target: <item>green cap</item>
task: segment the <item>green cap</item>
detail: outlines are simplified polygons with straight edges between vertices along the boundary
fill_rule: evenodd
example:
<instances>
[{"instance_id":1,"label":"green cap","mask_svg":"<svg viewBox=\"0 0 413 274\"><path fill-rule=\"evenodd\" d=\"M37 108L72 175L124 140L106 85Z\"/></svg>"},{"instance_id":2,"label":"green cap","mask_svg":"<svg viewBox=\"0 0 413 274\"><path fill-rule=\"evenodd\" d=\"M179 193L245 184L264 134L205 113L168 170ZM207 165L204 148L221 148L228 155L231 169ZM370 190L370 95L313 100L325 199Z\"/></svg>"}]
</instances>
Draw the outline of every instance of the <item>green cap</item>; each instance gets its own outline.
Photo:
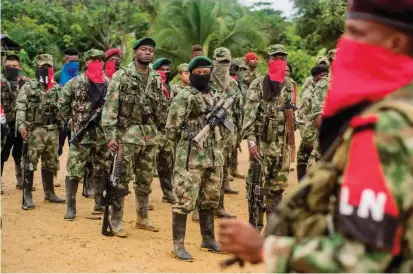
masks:
<instances>
[{"instance_id":1,"label":"green cap","mask_svg":"<svg viewBox=\"0 0 413 274\"><path fill-rule=\"evenodd\" d=\"M154 48L156 47L156 43L153 39L148 37L144 37L144 38L136 40L134 44L133 45L133 49L135 50L140 46L146 45L148 46L152 46Z\"/></svg>"},{"instance_id":2,"label":"green cap","mask_svg":"<svg viewBox=\"0 0 413 274\"><path fill-rule=\"evenodd\" d=\"M224 60L231 61L232 59L230 50L224 47L220 47L216 49L215 49L213 53L213 59L219 62L224 61Z\"/></svg>"},{"instance_id":3,"label":"green cap","mask_svg":"<svg viewBox=\"0 0 413 274\"><path fill-rule=\"evenodd\" d=\"M189 71L188 69L188 65L187 63L184 63L180 64L177 68L178 72L180 73Z\"/></svg>"},{"instance_id":4,"label":"green cap","mask_svg":"<svg viewBox=\"0 0 413 274\"><path fill-rule=\"evenodd\" d=\"M325 56L319 56L318 58L317 56L316 63L317 65L321 63L322 62L324 62L328 65L330 65L329 59Z\"/></svg>"},{"instance_id":5,"label":"green cap","mask_svg":"<svg viewBox=\"0 0 413 274\"><path fill-rule=\"evenodd\" d=\"M163 65L169 65L171 64L171 60L166 58L158 58L152 65L152 69L156 70L160 68Z\"/></svg>"},{"instance_id":6,"label":"green cap","mask_svg":"<svg viewBox=\"0 0 413 274\"><path fill-rule=\"evenodd\" d=\"M53 59L52 55L48 54L40 54L35 57L35 61L37 66L41 66L46 64L52 66L53 66Z\"/></svg>"},{"instance_id":7,"label":"green cap","mask_svg":"<svg viewBox=\"0 0 413 274\"><path fill-rule=\"evenodd\" d=\"M96 49L91 49L84 53L84 60L86 61L91 58L104 60L105 58L105 53L103 51Z\"/></svg>"},{"instance_id":8,"label":"green cap","mask_svg":"<svg viewBox=\"0 0 413 274\"><path fill-rule=\"evenodd\" d=\"M196 56L190 61L188 65L188 69L190 72L194 69L200 67L211 67L213 62L212 61L211 59L205 56Z\"/></svg>"},{"instance_id":9,"label":"green cap","mask_svg":"<svg viewBox=\"0 0 413 274\"><path fill-rule=\"evenodd\" d=\"M267 52L268 55L281 54L283 54L288 55L288 54L284 45L279 44L276 44L269 46Z\"/></svg>"},{"instance_id":10,"label":"green cap","mask_svg":"<svg viewBox=\"0 0 413 274\"><path fill-rule=\"evenodd\" d=\"M334 58L337 51L336 49L332 49L328 51L327 56L329 60L330 60Z\"/></svg>"}]
</instances>

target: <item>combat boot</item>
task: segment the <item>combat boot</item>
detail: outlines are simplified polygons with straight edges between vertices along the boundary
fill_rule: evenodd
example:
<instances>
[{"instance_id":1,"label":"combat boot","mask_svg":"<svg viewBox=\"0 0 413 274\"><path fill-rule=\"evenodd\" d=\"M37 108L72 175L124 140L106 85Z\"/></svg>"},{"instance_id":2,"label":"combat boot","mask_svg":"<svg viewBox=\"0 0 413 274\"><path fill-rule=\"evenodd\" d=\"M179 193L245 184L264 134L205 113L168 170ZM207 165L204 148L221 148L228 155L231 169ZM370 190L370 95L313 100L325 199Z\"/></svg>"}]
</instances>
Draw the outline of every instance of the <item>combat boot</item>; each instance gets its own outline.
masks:
<instances>
[{"instance_id":1,"label":"combat boot","mask_svg":"<svg viewBox=\"0 0 413 274\"><path fill-rule=\"evenodd\" d=\"M135 198L136 205L137 219L136 223L135 228L140 229L148 230L149 231L157 232L159 231L159 227L151 222L148 217L148 200L149 196L148 194L136 193Z\"/></svg>"},{"instance_id":2,"label":"combat boot","mask_svg":"<svg viewBox=\"0 0 413 274\"><path fill-rule=\"evenodd\" d=\"M163 193L162 202L166 202L171 204L175 203L176 199L176 196L173 191L172 186L172 175L170 171L166 172L159 173L160 175L160 177L159 177L161 188Z\"/></svg>"},{"instance_id":3,"label":"combat boot","mask_svg":"<svg viewBox=\"0 0 413 274\"><path fill-rule=\"evenodd\" d=\"M174 256L178 259L182 261L189 262L193 262L194 260L192 256L186 250L184 246L184 243L186 231L186 227L187 215L185 214L172 213L172 219L173 239L173 243L174 249L172 252Z\"/></svg>"},{"instance_id":4,"label":"combat boot","mask_svg":"<svg viewBox=\"0 0 413 274\"><path fill-rule=\"evenodd\" d=\"M243 175L242 175L238 172L237 167L232 167L230 168L230 172L229 174L235 178L241 179L245 179L247 177Z\"/></svg>"},{"instance_id":5,"label":"combat boot","mask_svg":"<svg viewBox=\"0 0 413 274\"><path fill-rule=\"evenodd\" d=\"M115 236L123 238L127 238L127 233L123 226L122 222L123 220L124 204L125 196L118 196L116 197L115 198L117 203L120 207L119 210L115 210L112 205L111 210L111 222L113 231Z\"/></svg>"},{"instance_id":6,"label":"combat boot","mask_svg":"<svg viewBox=\"0 0 413 274\"><path fill-rule=\"evenodd\" d=\"M21 161L15 161L15 167L16 183L16 188L21 190L22 188L23 190L23 185L22 168L20 162Z\"/></svg>"},{"instance_id":7,"label":"combat boot","mask_svg":"<svg viewBox=\"0 0 413 274\"><path fill-rule=\"evenodd\" d=\"M224 203L224 192L222 188L221 187L219 203L218 208L215 209L215 216L218 218L228 218L226 219L232 218L236 218L236 215L233 214L225 210Z\"/></svg>"},{"instance_id":8,"label":"combat boot","mask_svg":"<svg viewBox=\"0 0 413 274\"><path fill-rule=\"evenodd\" d=\"M64 217L65 220L69 220L71 221L75 219L76 211L76 196L78 188L79 183L79 179L74 179L70 180L67 176L65 182L66 189L67 209L66 215Z\"/></svg>"},{"instance_id":9,"label":"combat boot","mask_svg":"<svg viewBox=\"0 0 413 274\"><path fill-rule=\"evenodd\" d=\"M240 194L239 193L239 191L237 190L232 189L229 183L229 180L228 179L224 179L223 182L224 186L223 186L225 194L236 195Z\"/></svg>"},{"instance_id":10,"label":"combat boot","mask_svg":"<svg viewBox=\"0 0 413 274\"><path fill-rule=\"evenodd\" d=\"M45 168L41 169L42 181L45 197L44 195L44 200L53 203L65 203L66 200L59 197L55 194L53 182L54 180L54 173L50 169L46 169Z\"/></svg>"},{"instance_id":11,"label":"combat boot","mask_svg":"<svg viewBox=\"0 0 413 274\"><path fill-rule=\"evenodd\" d=\"M102 175L95 175L93 179L94 183L94 198L95 202L94 209L95 212L104 212L104 203L103 192L106 188L108 177L107 173L105 172L104 171Z\"/></svg>"},{"instance_id":12,"label":"combat boot","mask_svg":"<svg viewBox=\"0 0 413 274\"><path fill-rule=\"evenodd\" d=\"M221 250L219 245L218 244L215 239L214 230L214 210L212 209L201 209L200 207L199 211L200 219L200 228L202 237L201 250L204 251L208 251L216 253L220 253L225 254Z\"/></svg>"},{"instance_id":13,"label":"combat boot","mask_svg":"<svg viewBox=\"0 0 413 274\"><path fill-rule=\"evenodd\" d=\"M23 191L24 200L22 208L25 210L30 210L35 208L35 207L33 203L32 195L33 181L34 171L27 171L27 175L25 177L25 182L26 186Z\"/></svg>"},{"instance_id":14,"label":"combat boot","mask_svg":"<svg viewBox=\"0 0 413 274\"><path fill-rule=\"evenodd\" d=\"M199 223L199 211L198 207L196 207L193 212L192 215L192 221L195 222Z\"/></svg>"}]
</instances>

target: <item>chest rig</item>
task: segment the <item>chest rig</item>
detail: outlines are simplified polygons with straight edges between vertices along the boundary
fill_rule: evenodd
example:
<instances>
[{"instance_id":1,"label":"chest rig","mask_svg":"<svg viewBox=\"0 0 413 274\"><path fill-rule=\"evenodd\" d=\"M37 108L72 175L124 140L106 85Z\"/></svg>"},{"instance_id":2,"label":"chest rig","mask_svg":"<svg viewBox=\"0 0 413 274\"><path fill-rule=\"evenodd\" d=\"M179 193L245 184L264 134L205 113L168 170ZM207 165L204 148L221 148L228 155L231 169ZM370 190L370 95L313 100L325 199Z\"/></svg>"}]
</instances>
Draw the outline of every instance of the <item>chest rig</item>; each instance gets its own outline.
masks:
<instances>
[{"instance_id":1,"label":"chest rig","mask_svg":"<svg viewBox=\"0 0 413 274\"><path fill-rule=\"evenodd\" d=\"M203 128L207 123L206 119L206 115L210 112L218 100L218 98L213 96L210 97L204 96L199 92L195 90L191 90L191 93L187 99L188 109L184 123L181 127L182 131L181 135L183 139L187 139L192 140ZM214 139L210 134L206 139L204 143L204 147L208 148L212 147L214 143Z\"/></svg>"},{"instance_id":2,"label":"chest rig","mask_svg":"<svg viewBox=\"0 0 413 274\"><path fill-rule=\"evenodd\" d=\"M19 89L24 83L25 81L19 77L17 82L13 83L4 78L1 79L1 102L6 118L9 123L15 121L15 104Z\"/></svg>"},{"instance_id":3,"label":"chest rig","mask_svg":"<svg viewBox=\"0 0 413 274\"><path fill-rule=\"evenodd\" d=\"M46 93L40 88L39 83L35 80L30 80L30 89L27 95L26 121L31 123L43 125L52 125L57 123L57 117L59 113L56 105L57 101L57 94L55 89L53 88Z\"/></svg>"},{"instance_id":4,"label":"chest rig","mask_svg":"<svg viewBox=\"0 0 413 274\"><path fill-rule=\"evenodd\" d=\"M134 125L153 125L154 121L153 116L154 114L152 110L151 100L150 96L154 95L146 92L146 87L138 75L134 75L130 74L127 70L123 69L128 79L126 82L126 86L120 90L119 99L119 103L118 126L125 128ZM157 83L156 77L152 77L152 82L148 82L147 85L156 86L159 84L159 88L162 83Z\"/></svg>"},{"instance_id":5,"label":"chest rig","mask_svg":"<svg viewBox=\"0 0 413 274\"><path fill-rule=\"evenodd\" d=\"M279 95L267 101L262 100L258 108L257 122L256 127L256 131L258 135L262 136L262 141L267 142L273 142L277 140L278 136L282 136L284 131L285 125L285 117L284 113L285 109L285 101L283 97L283 91Z\"/></svg>"}]
</instances>

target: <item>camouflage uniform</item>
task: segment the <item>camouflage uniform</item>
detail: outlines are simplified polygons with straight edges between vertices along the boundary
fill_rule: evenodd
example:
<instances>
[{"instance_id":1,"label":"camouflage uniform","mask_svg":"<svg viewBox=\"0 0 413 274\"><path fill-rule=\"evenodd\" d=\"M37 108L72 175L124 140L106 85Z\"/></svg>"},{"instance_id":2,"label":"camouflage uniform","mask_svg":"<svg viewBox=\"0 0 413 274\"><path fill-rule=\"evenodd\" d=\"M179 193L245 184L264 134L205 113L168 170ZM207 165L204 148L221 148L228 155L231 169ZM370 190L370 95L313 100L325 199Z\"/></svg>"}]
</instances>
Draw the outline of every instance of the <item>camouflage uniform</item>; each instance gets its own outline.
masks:
<instances>
[{"instance_id":1,"label":"camouflage uniform","mask_svg":"<svg viewBox=\"0 0 413 274\"><path fill-rule=\"evenodd\" d=\"M400 234L401 252L397 257L385 249L378 249L355 237L343 232L344 223L338 221L339 216L336 212L341 207L338 199L334 201L333 209L337 209L333 217L335 231L329 233L326 224L326 214L329 210L330 193L337 194L337 189L346 177L344 167L350 163L351 158L349 146L357 135L353 129L353 134L343 134L344 139L331 158L336 159L335 166L342 162L338 175L336 167L332 170L331 163L321 161L315 164L304 178L298 189L293 192L280 206L280 216L286 216L275 226L275 230L270 232L279 235L291 235L282 237L268 236L264 244L264 258L268 272L274 273L297 272L344 272L363 273L384 272L395 273L402 272L411 273L413 269L413 241L411 241L413 233L413 201L411 192L405 191L413 189L413 173L410 165L413 160L413 113L411 109L413 102L413 82L402 90L395 92L386 98L404 103L406 107L404 113L387 106L368 114L369 118L372 114L378 118L373 128L374 148L377 152L380 163L378 169L383 176L387 188L394 199L400 215ZM388 227L393 225L393 220L384 217L382 221L372 226L370 234L374 234L377 226ZM374 175L368 173L354 179L362 184ZM292 231L285 233L283 224L288 224ZM392 239L391 235L381 234L384 239ZM332 178L333 187L325 181ZM364 159L364 155L354 154L354 156ZM377 102L371 105L372 109L381 102ZM333 172L335 177L331 177L327 172Z\"/></svg>"},{"instance_id":2,"label":"camouflage uniform","mask_svg":"<svg viewBox=\"0 0 413 274\"><path fill-rule=\"evenodd\" d=\"M161 120L159 121L158 132L158 143L156 161L156 167L159 178L160 183L163 194L162 201L167 202L173 204L176 198L173 192L172 185L172 178L174 159L174 144L167 140L165 133L165 126L168 113L168 109L169 103L168 99L164 96L164 100L160 101L160 114ZM153 63L152 67L155 71L163 65L171 65L171 60L164 58L159 58ZM169 94L171 94L170 84L164 86L168 89Z\"/></svg>"},{"instance_id":3,"label":"camouflage uniform","mask_svg":"<svg viewBox=\"0 0 413 274\"><path fill-rule=\"evenodd\" d=\"M308 117L308 121L306 123L306 137L308 134L308 141L313 143L312 145L313 149L310 156L308 163L308 167L309 167L320 159L320 153L318 147L318 131L313 121L317 116L322 114L324 101L328 90L329 84L329 80L330 80L329 76L325 76L317 82L314 89L310 102Z\"/></svg>"},{"instance_id":4,"label":"camouflage uniform","mask_svg":"<svg viewBox=\"0 0 413 274\"><path fill-rule=\"evenodd\" d=\"M42 181L45 194L45 199L51 202L62 203L66 201L56 196L54 191L53 180L59 168L59 164L57 152L58 146L58 131L62 128L64 123L62 119L57 106L58 94L61 88L57 83L52 88L48 90L40 83L36 80L31 80L22 87L16 99L16 121L19 131L25 129L29 132L29 136L27 140L28 146L28 158L30 162L30 166L27 177L26 188L24 191L25 197L26 209L34 208L32 201L31 193L33 185L33 174L37 169L37 164L40 158L42 167ZM53 66L53 60L51 55L47 54L43 54L36 57L36 63L38 67L45 65Z\"/></svg>"},{"instance_id":5,"label":"camouflage uniform","mask_svg":"<svg viewBox=\"0 0 413 274\"><path fill-rule=\"evenodd\" d=\"M75 206L76 195L78 184L84 173L86 164L91 156L95 203L94 211L103 211L103 191L105 188L108 175L110 153L105 138L102 126L98 125L89 130L78 145L72 144L69 148L67 167L67 172L66 187L68 203L68 209ZM86 123L95 110L102 104L109 83L109 79L105 77L104 88L100 95L101 102L92 108L92 101L89 89L91 82L87 77L85 73L80 74L66 83L62 90L59 100L59 108L66 121L68 121L72 136L78 132ZM91 58L103 60L105 55L103 51L92 49L85 53L85 62ZM76 216L71 215L64 218L72 219Z\"/></svg>"},{"instance_id":6,"label":"camouflage uniform","mask_svg":"<svg viewBox=\"0 0 413 274\"><path fill-rule=\"evenodd\" d=\"M300 131L301 141L297 154L297 175L299 181L305 173L313 147L315 141L317 137L317 130L312 120L309 116L311 111L312 101L316 84L312 76L307 78L303 86L298 113L298 119L306 124L299 127ZM328 66L329 62L326 56L324 56L317 57L317 65L324 61Z\"/></svg>"},{"instance_id":7,"label":"camouflage uniform","mask_svg":"<svg viewBox=\"0 0 413 274\"><path fill-rule=\"evenodd\" d=\"M159 231L158 227L150 222L148 216L148 197L152 190L151 185L153 177L152 173L155 167L156 149L158 144L157 129L163 121L162 111L161 107L164 103L165 97L163 94L161 78L154 70L149 68L147 76L147 82L144 83L140 74L137 70L134 61L125 67L117 71L113 76L106 97L106 103L102 115L102 123L107 141L114 140L124 144L125 151L123 157L126 167L123 171L120 183L126 188L133 174L135 176L134 187L137 216L136 228L154 231ZM123 207L116 220L112 217L115 232L119 232L124 231L122 227ZM144 38L136 41L133 48L135 50L144 43L149 43L155 47L155 42L149 38Z\"/></svg>"},{"instance_id":8,"label":"camouflage uniform","mask_svg":"<svg viewBox=\"0 0 413 274\"><path fill-rule=\"evenodd\" d=\"M227 48L221 47L214 50L213 54L214 66L214 70L212 73L212 87L216 92L217 95L224 98L228 98L232 96L236 96L234 102L228 112L228 119L235 125L233 131L224 131L223 134L223 142L222 142L224 158L223 174L221 188L221 193L219 206L216 213L216 217L233 218L236 216L224 210L224 193L231 194L238 194L238 191L232 189L229 184L229 169L231 164L233 151L237 144L237 139L242 128L241 121L242 123L242 108L243 100L242 95L239 91L238 84L229 74L229 69L231 58L231 53ZM224 67L228 83L226 90L222 86L224 80L220 78L220 75L217 75L217 70L219 66L223 66L219 62L223 61L229 61ZM229 66L226 70L225 66Z\"/></svg>"},{"instance_id":9,"label":"camouflage uniform","mask_svg":"<svg viewBox=\"0 0 413 274\"><path fill-rule=\"evenodd\" d=\"M259 73L257 69L258 68L253 68L249 66L248 67L246 71L245 71L243 83L244 83L244 89L247 91L252 82L260 77Z\"/></svg>"},{"instance_id":10,"label":"camouflage uniform","mask_svg":"<svg viewBox=\"0 0 413 274\"><path fill-rule=\"evenodd\" d=\"M3 170L4 164L8 159L11 152L15 163L16 185L17 188L21 189L23 185L22 170L20 163L21 161L23 140L15 125L16 121L16 99L20 88L27 82L23 77L19 76L16 81L9 80L4 77L1 78L1 102L6 119L10 129L9 133L5 137L3 132L2 134L4 137L4 143L1 149L1 175L3 174Z\"/></svg>"},{"instance_id":11,"label":"camouflage uniform","mask_svg":"<svg viewBox=\"0 0 413 274\"><path fill-rule=\"evenodd\" d=\"M273 208L281 200L282 194L287 186L287 182L289 170L289 163L284 165L288 151L283 151L284 143L285 125L286 123L284 111L293 108L293 94L294 86L292 80L286 76L280 95L267 101L263 100L263 87L264 75L253 82L247 92L243 128L243 135L250 141L257 142L257 136L259 136L259 153L263 159L261 163L262 177L264 181L262 183L263 187L273 190L275 193L266 196L267 214L271 213ZM272 55L276 53L286 53L284 46L280 45L271 45L268 50L268 54ZM247 192L252 182L252 166L253 162L251 160L247 178Z\"/></svg>"},{"instance_id":12,"label":"camouflage uniform","mask_svg":"<svg viewBox=\"0 0 413 274\"><path fill-rule=\"evenodd\" d=\"M200 248L215 252L220 252L214 237L214 209L218 207L220 195L222 166L224 165L223 146L222 141L216 141L214 131L209 132L203 143L203 149L198 148L190 142L201 130L206 124L205 116L210 112L219 98L213 91L202 93L190 85L180 91L171 104L166 127L167 138L177 144L176 148L173 186L177 199L173 206L173 230L174 254L179 260L192 261L192 257L184 248L187 214L193 211L198 201L201 232L203 240ZM208 57L198 56L193 58L189 64L190 71L201 62L207 63L210 67L213 63ZM218 125L220 132L224 135L224 126Z\"/></svg>"},{"instance_id":13,"label":"camouflage uniform","mask_svg":"<svg viewBox=\"0 0 413 274\"><path fill-rule=\"evenodd\" d=\"M171 88L171 100L175 97L176 97L179 91L184 88L184 86L182 82L180 80L178 83L174 84ZM188 64L186 63L181 63L177 68L179 73L183 72L188 71Z\"/></svg>"}]
</instances>

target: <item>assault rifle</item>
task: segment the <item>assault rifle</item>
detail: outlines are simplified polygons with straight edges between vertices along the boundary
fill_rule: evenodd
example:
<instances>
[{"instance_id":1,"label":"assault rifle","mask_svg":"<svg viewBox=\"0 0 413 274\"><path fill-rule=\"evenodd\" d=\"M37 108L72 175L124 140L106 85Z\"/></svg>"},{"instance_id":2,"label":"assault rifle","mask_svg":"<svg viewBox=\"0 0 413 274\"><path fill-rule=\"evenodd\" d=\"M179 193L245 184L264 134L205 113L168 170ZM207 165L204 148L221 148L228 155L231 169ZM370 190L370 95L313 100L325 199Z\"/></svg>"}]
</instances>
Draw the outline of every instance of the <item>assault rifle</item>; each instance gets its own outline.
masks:
<instances>
[{"instance_id":1,"label":"assault rifle","mask_svg":"<svg viewBox=\"0 0 413 274\"><path fill-rule=\"evenodd\" d=\"M124 146L123 144L119 144L118 150L114 157L110 172L109 178L109 182L107 185L107 189L103 192L104 202L105 207L103 220L101 233L105 236L114 236L112 225L109 218L109 206L112 206L112 212L119 211L121 208L117 201L117 197L127 196L128 192L128 189L121 185L120 182L121 175L124 168L123 156Z\"/></svg>"},{"instance_id":2,"label":"assault rifle","mask_svg":"<svg viewBox=\"0 0 413 274\"><path fill-rule=\"evenodd\" d=\"M263 224L263 214L266 210L266 207L264 203L263 192L261 185L262 178L262 174L261 163L255 160L252 164L252 180L248 190L248 194L247 197L248 201L249 221L252 225L256 227L261 231ZM259 136L257 136L257 148L259 148Z\"/></svg>"},{"instance_id":3,"label":"assault rifle","mask_svg":"<svg viewBox=\"0 0 413 274\"><path fill-rule=\"evenodd\" d=\"M26 204L24 192L27 187L28 177L29 172L33 170L33 166L28 156L28 143L26 139L23 143L23 181L22 200L22 208L25 210L29 209L28 208Z\"/></svg>"},{"instance_id":4,"label":"assault rifle","mask_svg":"<svg viewBox=\"0 0 413 274\"><path fill-rule=\"evenodd\" d=\"M88 120L86 121L84 125L72 138L69 142L69 143L77 146L82 140L87 132L98 125L101 118L102 113L105 102L106 102L105 99L101 99L97 107L90 116Z\"/></svg>"},{"instance_id":5,"label":"assault rifle","mask_svg":"<svg viewBox=\"0 0 413 274\"><path fill-rule=\"evenodd\" d=\"M228 114L227 109L230 108L234 101L236 96L235 95L225 99L221 98L215 105L210 113L206 114L207 125L193 138L193 142L199 149L203 150L203 143L212 128L213 130L214 128L215 140L218 141L222 138L218 126L222 125L230 131L234 129L234 124L227 117Z\"/></svg>"}]
</instances>

